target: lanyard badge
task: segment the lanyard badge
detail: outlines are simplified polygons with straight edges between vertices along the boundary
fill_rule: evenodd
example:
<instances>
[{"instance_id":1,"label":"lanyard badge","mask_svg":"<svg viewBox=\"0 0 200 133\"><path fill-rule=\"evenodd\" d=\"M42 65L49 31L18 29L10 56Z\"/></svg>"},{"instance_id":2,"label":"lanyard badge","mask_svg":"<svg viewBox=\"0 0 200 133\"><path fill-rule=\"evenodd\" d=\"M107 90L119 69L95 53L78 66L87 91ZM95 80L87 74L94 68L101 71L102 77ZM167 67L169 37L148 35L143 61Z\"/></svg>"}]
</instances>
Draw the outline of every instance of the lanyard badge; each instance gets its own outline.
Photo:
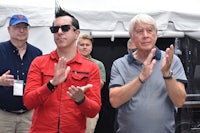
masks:
<instances>
[{"instance_id":1,"label":"lanyard badge","mask_svg":"<svg viewBox=\"0 0 200 133\"><path fill-rule=\"evenodd\" d=\"M23 84L24 84L23 80L14 80L13 93L14 96L23 96Z\"/></svg>"}]
</instances>

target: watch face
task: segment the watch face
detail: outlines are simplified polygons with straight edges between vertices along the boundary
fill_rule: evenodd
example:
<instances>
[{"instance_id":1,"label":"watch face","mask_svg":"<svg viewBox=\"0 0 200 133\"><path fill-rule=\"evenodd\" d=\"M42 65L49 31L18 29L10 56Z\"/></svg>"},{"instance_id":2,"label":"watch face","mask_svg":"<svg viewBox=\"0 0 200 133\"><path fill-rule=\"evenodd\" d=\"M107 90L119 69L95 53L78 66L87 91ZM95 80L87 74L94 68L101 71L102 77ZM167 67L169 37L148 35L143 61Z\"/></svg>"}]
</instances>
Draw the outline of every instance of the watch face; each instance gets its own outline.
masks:
<instances>
[{"instance_id":1,"label":"watch face","mask_svg":"<svg viewBox=\"0 0 200 133\"><path fill-rule=\"evenodd\" d=\"M170 77L172 77L173 73L173 71L171 69L169 76Z\"/></svg>"},{"instance_id":2,"label":"watch face","mask_svg":"<svg viewBox=\"0 0 200 133\"><path fill-rule=\"evenodd\" d=\"M172 69L167 77L165 77L163 76L164 79L171 79L173 74L173 73Z\"/></svg>"}]
</instances>

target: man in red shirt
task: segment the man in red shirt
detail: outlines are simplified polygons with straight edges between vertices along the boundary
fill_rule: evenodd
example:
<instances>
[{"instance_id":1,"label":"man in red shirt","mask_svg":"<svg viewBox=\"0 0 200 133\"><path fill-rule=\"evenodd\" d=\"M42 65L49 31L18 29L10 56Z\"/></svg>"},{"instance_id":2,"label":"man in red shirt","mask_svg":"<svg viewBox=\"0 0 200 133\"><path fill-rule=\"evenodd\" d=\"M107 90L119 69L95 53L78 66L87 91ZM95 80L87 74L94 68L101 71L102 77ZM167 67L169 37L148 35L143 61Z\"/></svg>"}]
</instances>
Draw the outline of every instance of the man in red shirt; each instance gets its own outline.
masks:
<instances>
[{"instance_id":1,"label":"man in red shirt","mask_svg":"<svg viewBox=\"0 0 200 133\"><path fill-rule=\"evenodd\" d=\"M73 16L60 8L59 8L56 13L55 19L52 27L49 28L54 35L54 39L57 46L57 49L46 55L36 58L32 63L30 67L28 75L27 80L26 90L23 98L25 106L29 109L34 109L34 113L32 119L32 124L29 133L85 133L86 125L86 117L94 117L99 111L101 106L100 87L100 74L98 66L93 62L83 57L78 51L76 47L76 41L80 33L78 20Z\"/></svg>"}]
</instances>

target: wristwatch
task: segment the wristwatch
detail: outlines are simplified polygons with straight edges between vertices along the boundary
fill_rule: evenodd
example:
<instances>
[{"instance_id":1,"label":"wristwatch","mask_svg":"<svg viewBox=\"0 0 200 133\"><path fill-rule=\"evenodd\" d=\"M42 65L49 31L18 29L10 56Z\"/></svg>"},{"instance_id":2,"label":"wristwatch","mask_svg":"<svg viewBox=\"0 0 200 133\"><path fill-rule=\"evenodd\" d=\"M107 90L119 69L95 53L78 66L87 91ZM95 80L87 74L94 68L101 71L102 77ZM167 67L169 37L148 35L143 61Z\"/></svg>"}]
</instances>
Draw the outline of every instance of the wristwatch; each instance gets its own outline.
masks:
<instances>
[{"instance_id":1,"label":"wristwatch","mask_svg":"<svg viewBox=\"0 0 200 133\"><path fill-rule=\"evenodd\" d=\"M47 84L48 89L51 91L52 91L58 86L55 86L49 81Z\"/></svg>"},{"instance_id":2,"label":"wristwatch","mask_svg":"<svg viewBox=\"0 0 200 133\"><path fill-rule=\"evenodd\" d=\"M173 75L173 71L171 69L169 75L165 77L165 76L162 77L165 79L171 79Z\"/></svg>"}]
</instances>

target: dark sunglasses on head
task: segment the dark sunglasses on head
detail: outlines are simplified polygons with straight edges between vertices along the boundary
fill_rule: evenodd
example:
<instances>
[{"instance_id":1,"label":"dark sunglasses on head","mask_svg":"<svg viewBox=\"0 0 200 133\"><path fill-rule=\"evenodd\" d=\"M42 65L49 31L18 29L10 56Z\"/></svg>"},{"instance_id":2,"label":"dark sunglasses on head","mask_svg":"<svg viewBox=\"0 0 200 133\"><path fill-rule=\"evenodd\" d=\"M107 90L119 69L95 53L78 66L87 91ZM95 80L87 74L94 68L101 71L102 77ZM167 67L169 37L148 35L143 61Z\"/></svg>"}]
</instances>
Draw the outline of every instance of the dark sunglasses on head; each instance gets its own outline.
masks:
<instances>
[{"instance_id":1,"label":"dark sunglasses on head","mask_svg":"<svg viewBox=\"0 0 200 133\"><path fill-rule=\"evenodd\" d=\"M71 25L62 25L60 26L51 26L50 29L52 33L57 33L59 29L60 27L63 32L68 32L70 29ZM73 28L75 29L74 26Z\"/></svg>"}]
</instances>

